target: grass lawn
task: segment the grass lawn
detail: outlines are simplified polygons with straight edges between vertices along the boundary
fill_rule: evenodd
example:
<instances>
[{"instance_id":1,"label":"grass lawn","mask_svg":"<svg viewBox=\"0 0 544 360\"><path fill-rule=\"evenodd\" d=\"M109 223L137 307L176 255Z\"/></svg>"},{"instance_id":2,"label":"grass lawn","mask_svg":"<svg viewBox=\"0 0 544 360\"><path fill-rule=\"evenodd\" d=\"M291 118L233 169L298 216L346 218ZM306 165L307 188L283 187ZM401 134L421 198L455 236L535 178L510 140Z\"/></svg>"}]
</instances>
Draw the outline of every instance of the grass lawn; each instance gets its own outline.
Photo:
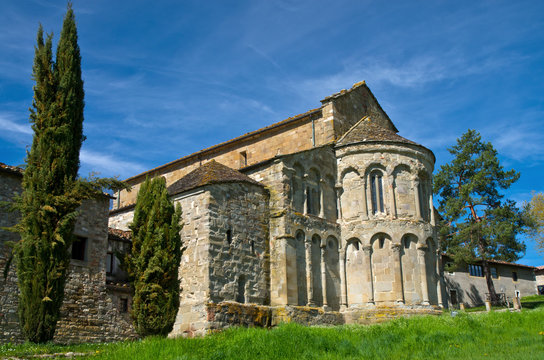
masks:
<instances>
[{"instance_id":1,"label":"grass lawn","mask_svg":"<svg viewBox=\"0 0 544 360\"><path fill-rule=\"evenodd\" d=\"M538 307L544 307L544 295L532 295L530 296L526 296L521 298L522 308L527 309L534 309ZM485 306L477 306L479 307L466 308L466 312L471 312L486 311ZM492 306L492 310L499 310L506 309L506 306ZM513 307L513 304L510 304L510 307Z\"/></svg>"},{"instance_id":2,"label":"grass lawn","mask_svg":"<svg viewBox=\"0 0 544 360\"><path fill-rule=\"evenodd\" d=\"M18 346L0 345L0 357L23 356L37 353L84 352L90 354L85 358L102 359L544 359L544 307L513 313L508 312L475 314L460 313L452 318L449 313L436 317L429 316L395 320L387 323L369 326L307 327L294 324L285 324L271 330L236 328L202 338L190 339L165 339L151 338L140 341L105 344L68 346L46 345L39 346L26 344Z\"/></svg>"}]
</instances>

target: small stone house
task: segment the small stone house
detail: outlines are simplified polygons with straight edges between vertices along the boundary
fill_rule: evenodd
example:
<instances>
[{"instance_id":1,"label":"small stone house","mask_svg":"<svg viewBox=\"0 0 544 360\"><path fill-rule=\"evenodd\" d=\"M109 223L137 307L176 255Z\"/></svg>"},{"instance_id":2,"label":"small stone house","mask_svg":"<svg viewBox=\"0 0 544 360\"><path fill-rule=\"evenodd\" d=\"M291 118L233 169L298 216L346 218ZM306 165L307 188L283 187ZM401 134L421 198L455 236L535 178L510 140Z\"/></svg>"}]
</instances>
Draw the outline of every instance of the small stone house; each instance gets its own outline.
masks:
<instances>
[{"instance_id":1,"label":"small stone house","mask_svg":"<svg viewBox=\"0 0 544 360\"><path fill-rule=\"evenodd\" d=\"M135 337L128 311L130 300L130 291L123 277L119 280L107 273L106 255L109 248L116 246L119 240L114 237L119 231L113 231L113 238L108 236L108 217L110 198L106 195L93 200L85 201L80 209L80 215L75 226L75 234L77 238L71 249L72 257L69 273L65 289L65 297L55 335L55 341L64 343L83 342L99 342L119 340ZM20 331L17 312L18 300L18 291L15 266L13 263L6 279L0 278L0 342L20 342L24 340ZM22 169L0 163L0 201L11 201L13 197L21 192ZM0 267L3 271L9 255L9 248L7 242L19 240L18 235L0 229ZM0 227L13 226L17 221L18 215L0 208Z\"/></svg>"},{"instance_id":2,"label":"small stone house","mask_svg":"<svg viewBox=\"0 0 544 360\"><path fill-rule=\"evenodd\" d=\"M463 264L454 269L444 270L443 275L445 284L444 291L444 298L447 299L447 305L451 308L459 308L461 303L467 307L482 306L487 299L489 291L487 285L481 261L471 264ZM508 300L511 305L513 302L513 298L537 294L535 274L536 267L502 261L489 260L494 287L497 293L503 301ZM451 259L443 255L442 260L444 267L453 264Z\"/></svg>"},{"instance_id":3,"label":"small stone house","mask_svg":"<svg viewBox=\"0 0 544 360\"><path fill-rule=\"evenodd\" d=\"M165 177L172 201L181 204L183 224L182 237L187 247L180 265L181 293L180 308L171 336L204 334L211 330L237 324L268 325L283 321L296 321L307 324L365 323L394 316L437 312L443 304L442 289L431 187L431 179L435 158L430 150L397 134L398 130L363 81L362 82L323 99L320 107L181 158L127 179L133 190L117 192L109 222L111 228L127 231L133 215L136 196L140 185L147 177L160 176Z\"/></svg>"}]
</instances>

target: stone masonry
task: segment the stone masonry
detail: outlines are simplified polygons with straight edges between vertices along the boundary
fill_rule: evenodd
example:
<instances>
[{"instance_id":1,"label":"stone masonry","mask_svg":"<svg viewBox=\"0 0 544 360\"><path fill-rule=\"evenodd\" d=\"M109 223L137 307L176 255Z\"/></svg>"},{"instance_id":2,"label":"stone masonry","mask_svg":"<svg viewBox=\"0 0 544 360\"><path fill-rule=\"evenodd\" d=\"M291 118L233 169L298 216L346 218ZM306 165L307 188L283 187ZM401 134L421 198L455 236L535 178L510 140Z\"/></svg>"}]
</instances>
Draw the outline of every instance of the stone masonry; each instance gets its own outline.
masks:
<instances>
[{"instance_id":1,"label":"stone masonry","mask_svg":"<svg viewBox=\"0 0 544 360\"><path fill-rule=\"evenodd\" d=\"M115 293L106 286L106 251L108 244L108 216L109 198L104 196L95 200L84 202L79 210L80 214L75 226L75 235L85 240L84 258L80 261L72 258L65 290L65 297L55 335L55 341L63 343L112 341L136 337L128 313L121 312ZM18 291L15 264L11 265L7 279L1 279L0 294L0 342L20 342L24 340L20 332L17 313ZM21 185L22 170L0 164L0 201L8 201L21 192ZM3 270L9 255L7 242L19 240L18 235L0 229L0 266ZM13 226L16 222L19 215L3 210L0 217L0 226Z\"/></svg>"},{"instance_id":2,"label":"stone masonry","mask_svg":"<svg viewBox=\"0 0 544 360\"><path fill-rule=\"evenodd\" d=\"M321 107L166 164L126 180L133 188L133 193L121 192L110 214L110 226L126 230L132 218L135 196L140 183L149 175L165 177L173 200L182 206L184 226L182 233L187 249L182 260L180 272L182 287L180 308L172 336L204 334L208 331L236 324L271 325L278 321L297 321L308 324L322 323L369 322L386 318L424 313L436 313L442 305L442 290L431 188L431 179L435 158L430 150L398 135L398 131L363 82L324 99Z\"/></svg>"}]
</instances>

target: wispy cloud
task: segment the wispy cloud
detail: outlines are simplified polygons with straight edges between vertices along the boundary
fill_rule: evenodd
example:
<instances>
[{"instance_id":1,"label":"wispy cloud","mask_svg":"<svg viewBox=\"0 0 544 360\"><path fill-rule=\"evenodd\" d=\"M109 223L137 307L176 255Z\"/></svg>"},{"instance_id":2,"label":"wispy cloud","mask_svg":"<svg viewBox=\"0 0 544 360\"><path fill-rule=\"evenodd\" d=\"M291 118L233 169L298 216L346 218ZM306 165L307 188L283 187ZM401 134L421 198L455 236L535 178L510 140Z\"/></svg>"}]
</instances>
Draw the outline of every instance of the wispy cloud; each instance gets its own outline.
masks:
<instances>
[{"instance_id":1,"label":"wispy cloud","mask_svg":"<svg viewBox=\"0 0 544 360\"><path fill-rule=\"evenodd\" d=\"M17 122L13 120L13 116L9 114L4 114L0 113L0 128L2 132L22 134L27 135L31 135L33 132L29 124L22 124ZM8 136L10 134L5 134Z\"/></svg>"},{"instance_id":2,"label":"wispy cloud","mask_svg":"<svg viewBox=\"0 0 544 360\"><path fill-rule=\"evenodd\" d=\"M147 168L141 164L118 159L111 155L88 150L82 148L80 155L80 159L85 168L89 168L94 172L113 174L118 175L123 177L129 175L142 172Z\"/></svg>"}]
</instances>

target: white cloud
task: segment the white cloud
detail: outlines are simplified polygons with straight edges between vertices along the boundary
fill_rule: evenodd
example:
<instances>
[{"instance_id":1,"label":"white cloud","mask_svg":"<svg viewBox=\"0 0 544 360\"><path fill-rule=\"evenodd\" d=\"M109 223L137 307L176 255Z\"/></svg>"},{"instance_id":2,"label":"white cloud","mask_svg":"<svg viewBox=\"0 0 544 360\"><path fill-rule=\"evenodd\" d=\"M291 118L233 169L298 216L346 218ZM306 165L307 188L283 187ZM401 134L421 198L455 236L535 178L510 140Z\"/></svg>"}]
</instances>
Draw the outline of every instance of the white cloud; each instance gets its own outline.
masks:
<instances>
[{"instance_id":1,"label":"white cloud","mask_svg":"<svg viewBox=\"0 0 544 360\"><path fill-rule=\"evenodd\" d=\"M118 175L124 177L142 172L147 168L142 165L137 163L116 159L114 156L84 149L82 149L80 153L80 159L82 164L86 165L85 167L94 172L98 172L105 175L112 174L116 176Z\"/></svg>"},{"instance_id":2,"label":"white cloud","mask_svg":"<svg viewBox=\"0 0 544 360\"><path fill-rule=\"evenodd\" d=\"M23 125L12 120L12 116L8 114L0 114L0 128L5 135L5 132L22 134L27 135L31 135L33 132L29 124L28 123Z\"/></svg>"}]
</instances>

